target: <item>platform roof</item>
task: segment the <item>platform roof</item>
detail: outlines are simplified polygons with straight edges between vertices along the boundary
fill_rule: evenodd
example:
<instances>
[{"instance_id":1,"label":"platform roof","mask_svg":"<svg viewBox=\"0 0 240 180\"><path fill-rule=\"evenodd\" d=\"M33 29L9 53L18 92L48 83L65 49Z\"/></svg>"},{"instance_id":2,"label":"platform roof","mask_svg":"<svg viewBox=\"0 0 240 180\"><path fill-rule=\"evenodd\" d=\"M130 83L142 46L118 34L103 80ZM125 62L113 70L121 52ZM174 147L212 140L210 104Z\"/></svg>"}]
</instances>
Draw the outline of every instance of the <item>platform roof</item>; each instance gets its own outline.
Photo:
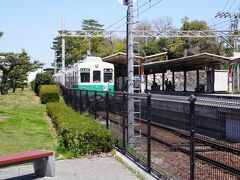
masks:
<instances>
[{"instance_id":1,"label":"platform roof","mask_svg":"<svg viewBox=\"0 0 240 180\"><path fill-rule=\"evenodd\" d=\"M145 74L157 73L166 72L167 70L176 71L174 72L183 71L190 71L200 69L205 69L205 67L211 67L212 65L216 66L222 64L229 64L232 60L228 57L221 56L208 53L201 53L203 54L199 54L180 58L163 61L145 63L141 64L144 66Z\"/></svg>"},{"instance_id":2,"label":"platform roof","mask_svg":"<svg viewBox=\"0 0 240 180\"><path fill-rule=\"evenodd\" d=\"M140 59L142 63L154 62L159 61L166 60L167 56L167 52L163 52L165 53L161 53L149 56L144 57L140 56L134 56L134 64L138 64L139 59ZM119 52L117 53L103 58L101 59L105 62L107 62L115 64L126 64L126 55L127 57L126 53Z\"/></svg>"}]
</instances>

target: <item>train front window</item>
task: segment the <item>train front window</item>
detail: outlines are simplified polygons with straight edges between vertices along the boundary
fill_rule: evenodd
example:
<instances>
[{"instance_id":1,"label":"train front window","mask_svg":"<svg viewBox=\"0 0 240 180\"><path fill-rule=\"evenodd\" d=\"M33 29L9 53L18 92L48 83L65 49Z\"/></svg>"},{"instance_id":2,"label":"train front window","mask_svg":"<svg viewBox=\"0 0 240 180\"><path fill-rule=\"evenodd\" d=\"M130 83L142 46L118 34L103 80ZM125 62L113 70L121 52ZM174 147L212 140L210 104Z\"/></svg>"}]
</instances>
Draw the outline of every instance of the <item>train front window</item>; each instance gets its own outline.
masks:
<instances>
[{"instance_id":1,"label":"train front window","mask_svg":"<svg viewBox=\"0 0 240 180\"><path fill-rule=\"evenodd\" d=\"M83 83L89 83L90 81L90 73L84 73L86 72L82 73L84 72L80 73L81 81Z\"/></svg>"},{"instance_id":2,"label":"train front window","mask_svg":"<svg viewBox=\"0 0 240 180\"><path fill-rule=\"evenodd\" d=\"M112 72L104 72L104 82L108 82L112 81Z\"/></svg>"},{"instance_id":3,"label":"train front window","mask_svg":"<svg viewBox=\"0 0 240 180\"><path fill-rule=\"evenodd\" d=\"M101 75L100 71L93 71L93 82L101 82Z\"/></svg>"}]
</instances>

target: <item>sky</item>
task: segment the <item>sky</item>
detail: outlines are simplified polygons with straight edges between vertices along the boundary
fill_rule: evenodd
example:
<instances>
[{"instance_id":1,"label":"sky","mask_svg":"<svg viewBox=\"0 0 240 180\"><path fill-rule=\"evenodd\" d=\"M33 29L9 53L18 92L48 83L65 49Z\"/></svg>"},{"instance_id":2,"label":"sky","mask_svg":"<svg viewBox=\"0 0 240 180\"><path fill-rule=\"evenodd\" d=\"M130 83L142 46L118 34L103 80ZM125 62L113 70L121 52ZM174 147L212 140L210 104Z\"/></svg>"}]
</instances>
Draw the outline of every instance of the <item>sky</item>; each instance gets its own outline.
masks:
<instances>
[{"instance_id":1,"label":"sky","mask_svg":"<svg viewBox=\"0 0 240 180\"><path fill-rule=\"evenodd\" d=\"M120 4L118 0L34 0L2 0L0 3L0 29L4 34L2 38L0 38L0 52L13 52L18 53L25 49L33 60L37 60L41 62L45 63L45 67L49 67L54 58L54 53L51 49L53 38L57 36L57 31L61 29L61 15L64 11L65 21L65 29L76 30L81 29L81 22L85 19L93 19L97 20L106 27L114 23L120 19L126 16L127 7ZM173 0L162 0L161 2L151 8L140 16L140 20L147 20L150 22L159 17L171 17L173 20L173 25L179 28L181 25L181 19L186 16L191 20L202 20L214 23L216 13L223 10L228 11L234 11L240 5L239 0ZM134 4L136 8L138 3L139 6L150 0L139 0L139 2ZM150 3L148 3L138 11L140 12L149 7ZM122 21L111 28L113 29L124 23L124 21ZM151 0L151 5L152 4L160 0ZM123 25L121 28L125 28Z\"/></svg>"}]
</instances>

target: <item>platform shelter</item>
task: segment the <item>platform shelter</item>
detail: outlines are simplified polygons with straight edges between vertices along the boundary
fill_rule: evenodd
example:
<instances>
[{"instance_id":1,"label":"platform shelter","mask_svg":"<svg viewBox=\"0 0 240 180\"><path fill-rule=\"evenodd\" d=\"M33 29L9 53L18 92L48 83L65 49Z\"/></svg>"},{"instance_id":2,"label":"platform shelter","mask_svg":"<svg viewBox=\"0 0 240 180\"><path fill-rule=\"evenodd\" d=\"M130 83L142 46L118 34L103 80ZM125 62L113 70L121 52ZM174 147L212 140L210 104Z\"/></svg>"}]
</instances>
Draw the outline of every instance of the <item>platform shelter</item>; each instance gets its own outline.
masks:
<instances>
[{"instance_id":1,"label":"platform shelter","mask_svg":"<svg viewBox=\"0 0 240 180\"><path fill-rule=\"evenodd\" d=\"M240 93L240 53L238 53L237 56L233 57L231 62L229 66L229 89L230 93Z\"/></svg>"},{"instance_id":2,"label":"platform shelter","mask_svg":"<svg viewBox=\"0 0 240 180\"><path fill-rule=\"evenodd\" d=\"M118 91L127 91L127 60L126 62L127 57L126 53L119 52L117 53L103 58L102 57L103 61L108 62L114 64L115 70L115 90ZM139 65L146 63L152 62L165 61L167 58L167 52L163 52L165 53L161 53L149 56L141 57L143 56L134 56L134 75L135 77L139 76ZM144 78L142 78L142 84L144 84ZM143 92L145 89L146 88L143 88ZM143 73L145 71L142 71L142 75Z\"/></svg>"},{"instance_id":3,"label":"platform shelter","mask_svg":"<svg viewBox=\"0 0 240 180\"><path fill-rule=\"evenodd\" d=\"M169 91L174 91L175 81L175 72L183 72L183 91L186 92L187 90L187 71L196 71L196 81L195 79L196 86L195 91L205 91L205 89L209 92L214 92L215 90L214 84L215 78L215 70L220 68L220 66L224 64L227 69L231 62L231 58L217 55L208 53L203 53L195 55L174 59L168 59L167 53L162 53L153 55L145 57L134 56L134 64L139 64L140 63L144 73L140 73L145 76L142 81L144 84L144 88L143 92L147 90L152 90L147 88L149 84L147 83L152 83L148 79L149 75L153 75L153 83L157 81L155 75L161 73L162 82L161 87L163 88L157 88L154 90ZM127 75L126 54L124 53L118 53L104 58L103 57L103 61L109 62L114 64L116 73L115 74L115 80L116 84L115 89L118 90L127 90L124 87L124 83L126 86L127 78L126 80ZM199 70L203 70L207 71L207 83L205 88L199 83ZM171 72L172 74L172 80L170 86L166 83L165 74Z\"/></svg>"},{"instance_id":4,"label":"platform shelter","mask_svg":"<svg viewBox=\"0 0 240 180\"><path fill-rule=\"evenodd\" d=\"M221 65L225 65L226 69L228 66L231 61L232 60L228 57L221 56L208 53L202 53L200 54L194 55L180 58L163 61L155 62L143 63L142 65L144 68L145 75L152 74L153 74L153 81L155 81L155 74L158 73L162 73L162 91L167 90L167 85L165 79L165 73L168 71L172 72L172 81L171 85L174 87L175 83L175 72L183 72L184 75L183 80L183 91L187 91L186 87L187 83L187 77L186 75L188 71L196 71L196 81L195 79L196 85L196 91L203 91L202 88L199 83L199 70L203 70L207 71L207 81L206 88L208 92L214 92L215 90L214 86L215 76L215 70L220 68ZM174 90L174 88L168 88L171 90ZM146 79L145 83L149 83Z\"/></svg>"}]
</instances>

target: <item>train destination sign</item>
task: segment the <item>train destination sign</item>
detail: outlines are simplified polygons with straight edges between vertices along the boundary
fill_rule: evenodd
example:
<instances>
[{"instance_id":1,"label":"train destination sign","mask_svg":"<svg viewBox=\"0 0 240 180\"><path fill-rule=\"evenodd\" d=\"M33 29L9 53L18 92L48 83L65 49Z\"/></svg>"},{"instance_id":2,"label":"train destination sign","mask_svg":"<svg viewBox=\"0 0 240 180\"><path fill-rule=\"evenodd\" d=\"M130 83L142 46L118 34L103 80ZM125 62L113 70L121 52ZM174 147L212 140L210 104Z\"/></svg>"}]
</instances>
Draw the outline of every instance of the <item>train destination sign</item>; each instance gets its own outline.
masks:
<instances>
[{"instance_id":1,"label":"train destination sign","mask_svg":"<svg viewBox=\"0 0 240 180\"><path fill-rule=\"evenodd\" d=\"M80 71L83 72L90 72L90 69L88 68L81 68Z\"/></svg>"}]
</instances>

